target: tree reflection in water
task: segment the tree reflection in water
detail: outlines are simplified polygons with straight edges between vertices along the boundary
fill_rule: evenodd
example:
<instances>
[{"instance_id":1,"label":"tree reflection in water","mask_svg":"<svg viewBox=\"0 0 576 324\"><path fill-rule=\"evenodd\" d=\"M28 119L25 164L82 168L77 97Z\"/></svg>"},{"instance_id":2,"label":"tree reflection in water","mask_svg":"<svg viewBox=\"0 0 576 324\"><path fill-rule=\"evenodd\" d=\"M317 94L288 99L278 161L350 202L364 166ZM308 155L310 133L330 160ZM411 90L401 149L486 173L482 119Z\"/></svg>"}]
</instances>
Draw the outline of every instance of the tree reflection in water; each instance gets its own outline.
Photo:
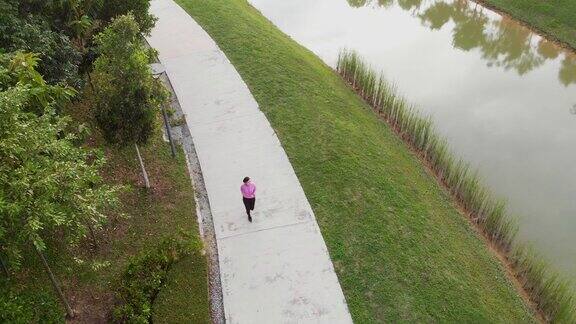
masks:
<instances>
[{"instance_id":1,"label":"tree reflection in water","mask_svg":"<svg viewBox=\"0 0 576 324\"><path fill-rule=\"evenodd\" d=\"M348 0L348 4L353 7L376 6L388 8L395 5L409 12L431 30L439 30L451 22L453 47L466 51L478 49L489 66L495 66L508 70L513 69L521 76L540 66L548 60L553 60L562 57L558 78L565 87L576 82L576 55L536 35L532 32L506 16L488 14L489 10L476 3L466 0L443 1L436 0Z\"/></svg>"}]
</instances>

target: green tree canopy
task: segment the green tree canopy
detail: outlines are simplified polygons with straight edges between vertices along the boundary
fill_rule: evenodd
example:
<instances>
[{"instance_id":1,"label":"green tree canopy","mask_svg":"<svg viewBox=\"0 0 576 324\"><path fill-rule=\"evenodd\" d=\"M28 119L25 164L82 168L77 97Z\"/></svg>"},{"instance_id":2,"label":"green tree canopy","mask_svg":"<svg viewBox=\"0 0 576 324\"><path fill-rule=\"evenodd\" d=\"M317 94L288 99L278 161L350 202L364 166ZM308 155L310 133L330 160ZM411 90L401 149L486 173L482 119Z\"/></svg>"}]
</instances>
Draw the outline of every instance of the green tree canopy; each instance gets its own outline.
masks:
<instances>
[{"instance_id":1,"label":"green tree canopy","mask_svg":"<svg viewBox=\"0 0 576 324\"><path fill-rule=\"evenodd\" d=\"M44 111L41 115L28 111L30 105L42 105L35 96L42 88L52 86L21 80L15 86L0 92L0 246L12 265L18 264L21 258L21 250L24 245L31 243L40 251L46 248L45 238L49 235L66 239L73 242L85 236L88 226L98 227L105 219L103 209L116 201L117 188L104 185L98 171L104 162L101 152L77 147L73 144L76 135L65 132L70 119L56 115L53 107L63 100L69 100L69 96L48 98L43 107L36 107ZM0 72L0 79L4 79L8 69L4 67Z\"/></svg>"},{"instance_id":2,"label":"green tree canopy","mask_svg":"<svg viewBox=\"0 0 576 324\"><path fill-rule=\"evenodd\" d=\"M155 111L167 98L166 92L160 83L153 78L149 64L149 52L143 45L138 24L131 13L117 18L101 33L95 39L99 56L94 65L95 106L95 114L96 120L106 140L110 143L124 145L146 143L153 132L155 127Z\"/></svg>"},{"instance_id":3,"label":"green tree canopy","mask_svg":"<svg viewBox=\"0 0 576 324\"><path fill-rule=\"evenodd\" d=\"M40 16L29 15L25 16L20 16L16 7L4 0L0 0L0 52L24 51L38 54L41 61L38 67L38 72L43 75L45 80L50 84L63 83L77 87L81 86L81 79L78 74L78 67L81 61L81 54L73 45L68 36L51 30L50 25Z\"/></svg>"},{"instance_id":4,"label":"green tree canopy","mask_svg":"<svg viewBox=\"0 0 576 324\"><path fill-rule=\"evenodd\" d=\"M131 13L134 19L138 24L141 32L145 34L149 33L154 25L156 20L149 12L150 4L150 0L107 0L103 2L102 6L99 10L99 18L105 21L110 21L117 17Z\"/></svg>"},{"instance_id":5,"label":"green tree canopy","mask_svg":"<svg viewBox=\"0 0 576 324\"><path fill-rule=\"evenodd\" d=\"M39 115L43 114L45 110L48 106L52 106L57 112L76 94L75 90L67 86L47 84L40 73L36 69L40 60L36 54L20 52L14 53L0 54L0 91L4 91L15 86L25 86L30 89L29 94L30 97L25 106L23 111L33 112Z\"/></svg>"},{"instance_id":6,"label":"green tree canopy","mask_svg":"<svg viewBox=\"0 0 576 324\"><path fill-rule=\"evenodd\" d=\"M65 83L79 89L82 85L82 73L90 70L90 65L94 59L91 40L94 33L118 16L131 13L140 26L140 32L149 33L155 22L155 18L149 13L150 0L0 0L0 52L24 51L38 54L41 60L38 70L47 82L52 84Z\"/></svg>"}]
</instances>

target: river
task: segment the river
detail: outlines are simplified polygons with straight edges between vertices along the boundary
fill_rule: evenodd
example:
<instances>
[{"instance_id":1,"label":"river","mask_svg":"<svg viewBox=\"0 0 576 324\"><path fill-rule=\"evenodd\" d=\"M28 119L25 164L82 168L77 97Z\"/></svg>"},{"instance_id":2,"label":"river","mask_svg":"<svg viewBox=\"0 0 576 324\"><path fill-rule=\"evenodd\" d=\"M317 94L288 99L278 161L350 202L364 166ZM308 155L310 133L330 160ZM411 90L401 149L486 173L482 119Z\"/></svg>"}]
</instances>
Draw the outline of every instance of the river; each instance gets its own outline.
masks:
<instances>
[{"instance_id":1,"label":"river","mask_svg":"<svg viewBox=\"0 0 576 324\"><path fill-rule=\"evenodd\" d=\"M431 114L440 133L447 137L454 151L477 168L486 184L498 195L507 200L509 211L519 220L519 239L530 244L556 268L576 283L576 56L539 36L516 22L468 0L443 1L433 0L386 0L374 1L352 0L248 0L285 33L315 53L329 65L334 66L340 49L346 48L355 50L378 70L382 70L406 97L425 113Z\"/></svg>"}]
</instances>

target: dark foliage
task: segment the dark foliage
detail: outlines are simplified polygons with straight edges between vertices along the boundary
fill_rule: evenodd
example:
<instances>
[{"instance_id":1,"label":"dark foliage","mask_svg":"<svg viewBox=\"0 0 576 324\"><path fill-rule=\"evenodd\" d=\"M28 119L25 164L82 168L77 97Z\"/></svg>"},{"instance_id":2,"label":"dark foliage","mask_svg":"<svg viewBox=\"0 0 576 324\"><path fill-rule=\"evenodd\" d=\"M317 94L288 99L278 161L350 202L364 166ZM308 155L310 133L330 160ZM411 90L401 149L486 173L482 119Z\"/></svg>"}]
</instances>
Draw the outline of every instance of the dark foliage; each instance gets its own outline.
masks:
<instances>
[{"instance_id":1,"label":"dark foliage","mask_svg":"<svg viewBox=\"0 0 576 324\"><path fill-rule=\"evenodd\" d=\"M142 33L146 34L150 32L156 20L149 12L150 0L132 0L128 1L124 0L105 0L99 11L99 18L106 22L110 21L114 18L125 14L132 13L136 21L139 25Z\"/></svg>"},{"instance_id":2,"label":"dark foliage","mask_svg":"<svg viewBox=\"0 0 576 324\"><path fill-rule=\"evenodd\" d=\"M81 54L73 45L68 36L51 30L49 24L39 16L28 15L23 17L18 14L17 8L1 0L0 1L0 51L6 52L19 51L35 53L39 55L40 61L38 70L47 82L52 84L63 83L73 86L77 88L81 86L81 79L78 73L78 66L81 61Z\"/></svg>"}]
</instances>

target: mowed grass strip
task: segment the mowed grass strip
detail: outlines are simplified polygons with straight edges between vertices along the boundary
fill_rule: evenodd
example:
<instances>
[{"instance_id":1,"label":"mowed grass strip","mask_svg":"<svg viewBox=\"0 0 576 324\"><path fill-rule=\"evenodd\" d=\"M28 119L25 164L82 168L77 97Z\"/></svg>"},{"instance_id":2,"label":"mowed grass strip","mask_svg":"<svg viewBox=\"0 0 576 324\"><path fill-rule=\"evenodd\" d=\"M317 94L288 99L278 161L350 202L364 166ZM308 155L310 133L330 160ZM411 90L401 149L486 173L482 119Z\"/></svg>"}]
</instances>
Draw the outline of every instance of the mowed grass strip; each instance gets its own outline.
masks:
<instances>
[{"instance_id":1,"label":"mowed grass strip","mask_svg":"<svg viewBox=\"0 0 576 324\"><path fill-rule=\"evenodd\" d=\"M376 322L531 322L535 319L505 274L504 268L491 253L466 219L456 209L452 201L403 143L340 78L337 74L314 55L287 37L244 0L177 0L216 41L240 73L278 134L313 207L354 319L357 323Z\"/></svg>"},{"instance_id":2,"label":"mowed grass strip","mask_svg":"<svg viewBox=\"0 0 576 324\"><path fill-rule=\"evenodd\" d=\"M568 45L574 50L576 50L576 1L572 0L557 0L553 1L531 0L481 0L477 2L484 3L500 10L524 22L545 34L550 38L558 40Z\"/></svg>"},{"instance_id":3,"label":"mowed grass strip","mask_svg":"<svg viewBox=\"0 0 576 324\"><path fill-rule=\"evenodd\" d=\"M210 317L208 311L210 307L207 295L207 266L205 256L196 251L175 264L169 271L165 286L159 293L153 305L152 319L152 323L184 323L207 324L211 323Z\"/></svg>"}]
</instances>

